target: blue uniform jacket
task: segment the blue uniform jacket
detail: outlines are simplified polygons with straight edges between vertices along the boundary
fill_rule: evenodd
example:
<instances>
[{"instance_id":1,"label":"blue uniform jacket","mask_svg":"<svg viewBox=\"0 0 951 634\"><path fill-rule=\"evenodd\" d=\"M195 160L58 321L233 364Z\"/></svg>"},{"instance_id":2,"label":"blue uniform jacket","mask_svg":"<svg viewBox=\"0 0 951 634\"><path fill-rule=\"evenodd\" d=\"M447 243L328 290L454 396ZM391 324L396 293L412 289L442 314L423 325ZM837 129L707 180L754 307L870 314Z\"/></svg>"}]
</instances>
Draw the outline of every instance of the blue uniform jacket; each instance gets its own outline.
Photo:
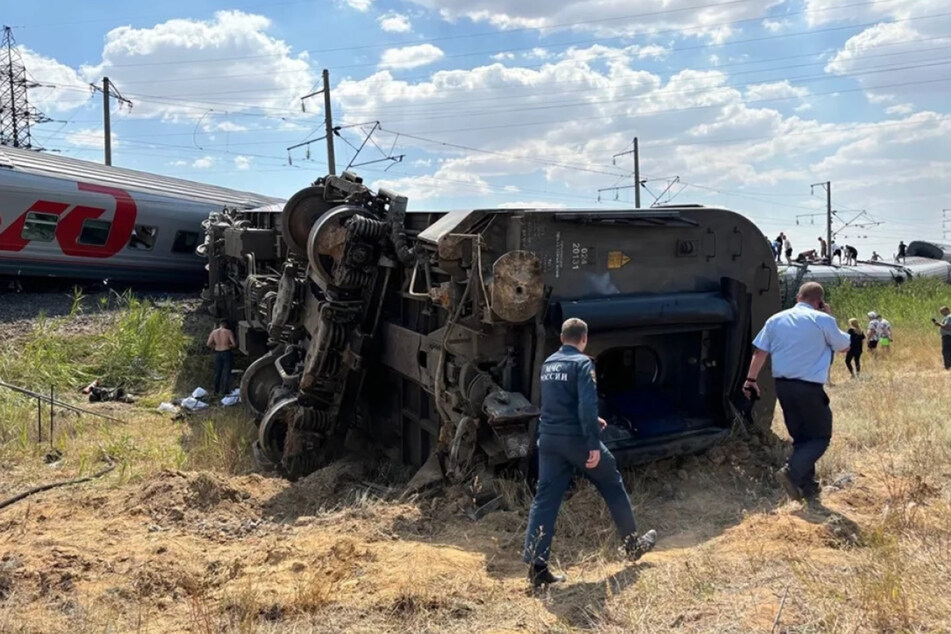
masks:
<instances>
[{"instance_id":1,"label":"blue uniform jacket","mask_svg":"<svg viewBox=\"0 0 951 634\"><path fill-rule=\"evenodd\" d=\"M539 433L545 435L568 436L577 437L589 450L598 450L600 446L600 431L598 423L598 402L594 366L590 359L573 346L564 344L559 350L547 358L541 369L540 381L541 409L539 424Z\"/></svg>"}]
</instances>

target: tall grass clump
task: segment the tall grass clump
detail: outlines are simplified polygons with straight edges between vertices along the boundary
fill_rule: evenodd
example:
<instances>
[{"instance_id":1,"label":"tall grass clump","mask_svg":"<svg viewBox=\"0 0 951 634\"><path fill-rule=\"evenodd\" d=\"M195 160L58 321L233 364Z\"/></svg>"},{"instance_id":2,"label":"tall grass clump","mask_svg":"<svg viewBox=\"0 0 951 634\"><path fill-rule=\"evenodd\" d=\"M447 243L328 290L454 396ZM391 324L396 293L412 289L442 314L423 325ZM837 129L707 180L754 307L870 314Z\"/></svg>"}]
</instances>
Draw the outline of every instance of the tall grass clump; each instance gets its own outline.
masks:
<instances>
[{"instance_id":1,"label":"tall grass clump","mask_svg":"<svg viewBox=\"0 0 951 634\"><path fill-rule=\"evenodd\" d=\"M98 343L92 359L91 370L105 385L120 385L132 390L140 390L167 378L181 366L188 340L182 330L182 316L169 307L161 307L126 293L119 297L121 307L112 326L106 332Z\"/></svg>"}]
</instances>

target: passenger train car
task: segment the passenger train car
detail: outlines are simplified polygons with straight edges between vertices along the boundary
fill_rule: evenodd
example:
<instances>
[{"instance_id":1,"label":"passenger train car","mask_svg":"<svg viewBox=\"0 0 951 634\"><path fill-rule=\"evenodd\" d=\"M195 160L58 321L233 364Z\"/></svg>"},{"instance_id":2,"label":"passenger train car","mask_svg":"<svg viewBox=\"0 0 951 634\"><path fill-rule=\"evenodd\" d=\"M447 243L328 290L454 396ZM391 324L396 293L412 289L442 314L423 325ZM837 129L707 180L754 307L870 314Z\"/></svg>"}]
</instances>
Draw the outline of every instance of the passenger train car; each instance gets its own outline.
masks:
<instances>
[{"instance_id":1,"label":"passenger train car","mask_svg":"<svg viewBox=\"0 0 951 634\"><path fill-rule=\"evenodd\" d=\"M921 241L913 241L908 245L906 258L900 262L870 261L860 261L854 266L842 266L808 263L804 264L796 263L779 267L780 286L783 306L788 307L794 303L797 290L803 282L814 281L833 286L845 282L859 286L877 284L897 284L913 278L936 278L951 284L951 245Z\"/></svg>"},{"instance_id":2,"label":"passenger train car","mask_svg":"<svg viewBox=\"0 0 951 634\"><path fill-rule=\"evenodd\" d=\"M0 147L0 277L53 277L78 279L167 283L201 283L208 278L204 268L207 261L194 253L204 236L202 224L211 212L224 208L251 209L283 202L276 198L28 150Z\"/></svg>"}]
</instances>

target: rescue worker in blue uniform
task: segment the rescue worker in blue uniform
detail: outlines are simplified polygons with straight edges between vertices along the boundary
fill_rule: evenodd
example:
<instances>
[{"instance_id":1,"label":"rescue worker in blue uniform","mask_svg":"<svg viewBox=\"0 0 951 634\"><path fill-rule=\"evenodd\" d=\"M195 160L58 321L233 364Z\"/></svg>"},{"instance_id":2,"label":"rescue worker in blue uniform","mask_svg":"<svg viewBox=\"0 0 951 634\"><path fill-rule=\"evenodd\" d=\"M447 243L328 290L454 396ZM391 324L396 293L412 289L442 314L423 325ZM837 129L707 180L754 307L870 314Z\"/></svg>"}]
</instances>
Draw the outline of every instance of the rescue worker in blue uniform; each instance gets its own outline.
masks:
<instances>
[{"instance_id":1,"label":"rescue worker in blue uniform","mask_svg":"<svg viewBox=\"0 0 951 634\"><path fill-rule=\"evenodd\" d=\"M653 548L656 541L656 532L651 530L638 538L633 510L614 457L600 440L600 432L607 424L598 415L596 380L593 363L583 352L587 344L588 327L582 320L573 318L564 322L561 333L562 347L545 361L540 374L541 409L538 439L539 476L537 491L530 511L524 550L524 562L530 565L529 579L534 587L563 581L565 577L553 575L548 565L555 523L563 497L573 477L579 472L592 482L606 502L620 538L624 554L633 562Z\"/></svg>"}]
</instances>

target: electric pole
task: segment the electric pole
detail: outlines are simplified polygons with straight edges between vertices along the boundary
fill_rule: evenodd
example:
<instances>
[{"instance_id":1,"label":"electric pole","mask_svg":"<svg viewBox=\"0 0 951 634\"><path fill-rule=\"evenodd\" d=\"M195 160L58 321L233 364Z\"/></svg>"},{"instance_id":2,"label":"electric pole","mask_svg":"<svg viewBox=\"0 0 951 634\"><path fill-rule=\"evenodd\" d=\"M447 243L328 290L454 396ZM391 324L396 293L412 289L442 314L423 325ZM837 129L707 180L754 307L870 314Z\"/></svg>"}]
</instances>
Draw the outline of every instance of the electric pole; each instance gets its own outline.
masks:
<instances>
[{"instance_id":1,"label":"electric pole","mask_svg":"<svg viewBox=\"0 0 951 634\"><path fill-rule=\"evenodd\" d=\"M601 193L608 191L614 191L616 195L621 189L633 189L635 198L635 208L641 208L641 187L645 186L646 181L641 182L639 163L639 154L638 137L633 137L632 149L617 153L612 156L612 164L616 166L618 157L625 156L629 154L633 155L633 170L634 184L631 186L621 186L607 187L598 189L598 200L601 201Z\"/></svg>"},{"instance_id":2,"label":"electric pole","mask_svg":"<svg viewBox=\"0 0 951 634\"><path fill-rule=\"evenodd\" d=\"M831 190L831 181L827 181L823 183L811 184L811 193L814 192L815 187L823 187L826 192L826 204L827 208L826 213L827 253L829 257L829 262L831 265L832 259L832 213Z\"/></svg>"},{"instance_id":3,"label":"electric pole","mask_svg":"<svg viewBox=\"0 0 951 634\"><path fill-rule=\"evenodd\" d=\"M108 77L103 77L101 88L90 83L92 90L97 90L101 92L103 96L103 118L104 140L104 162L107 166L112 164L111 137L110 98L115 98L120 104L125 104L131 109L133 106L132 102L122 96L111 82Z\"/></svg>"},{"instance_id":4,"label":"electric pole","mask_svg":"<svg viewBox=\"0 0 951 634\"><path fill-rule=\"evenodd\" d=\"M12 28L4 25L0 57L0 108L0 145L8 145L16 148L35 149L32 145L30 123L44 123L51 120L29 104L27 92L29 88L37 88L40 84L28 80L22 58L16 46Z\"/></svg>"},{"instance_id":5,"label":"electric pole","mask_svg":"<svg viewBox=\"0 0 951 634\"><path fill-rule=\"evenodd\" d=\"M336 172L335 166L334 137L335 132L332 120L329 73L328 69L323 69L322 75L323 89L307 94L301 98L301 103L302 111L306 112L304 102L307 98L315 96L322 93L324 97L325 121L325 136L327 144L327 158L329 174L334 175Z\"/></svg>"}]
</instances>

